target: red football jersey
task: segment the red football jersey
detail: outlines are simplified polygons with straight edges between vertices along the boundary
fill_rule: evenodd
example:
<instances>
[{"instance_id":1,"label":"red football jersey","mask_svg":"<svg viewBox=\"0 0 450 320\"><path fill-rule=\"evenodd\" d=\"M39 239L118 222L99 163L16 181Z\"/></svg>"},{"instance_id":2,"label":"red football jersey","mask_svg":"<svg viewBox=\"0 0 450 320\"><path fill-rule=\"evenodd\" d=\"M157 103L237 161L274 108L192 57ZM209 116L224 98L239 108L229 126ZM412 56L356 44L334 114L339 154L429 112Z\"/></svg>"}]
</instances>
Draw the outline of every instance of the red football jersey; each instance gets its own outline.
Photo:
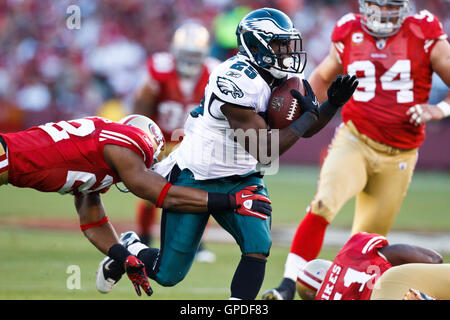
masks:
<instances>
[{"instance_id":1,"label":"red football jersey","mask_svg":"<svg viewBox=\"0 0 450 320\"><path fill-rule=\"evenodd\" d=\"M140 129L131 126L120 124L100 117L89 117L74 120L49 123L23 131L15 133L1 134L7 143L9 164L8 173L8 182L15 186L32 188L44 192L75 193L106 192L111 185L120 181L119 175L111 169L104 159L103 148L106 144L114 144L126 147L132 150L142 157L147 167L151 166L153 159L153 147L147 135Z\"/></svg>"},{"instance_id":2,"label":"red football jersey","mask_svg":"<svg viewBox=\"0 0 450 320\"><path fill-rule=\"evenodd\" d=\"M361 232L352 236L339 252L333 262L325 277L321 287L317 293L316 300L369 300L372 291L376 281L382 274L392 266L378 251L377 249L388 245L386 238L377 234L373 234Z\"/></svg>"},{"instance_id":3,"label":"red football jersey","mask_svg":"<svg viewBox=\"0 0 450 320\"><path fill-rule=\"evenodd\" d=\"M430 53L437 39L445 39L446 36L438 19L429 12L425 10L417 14L406 18L398 32L394 35L385 39L378 40L364 31L361 24L361 15L355 14L347 14L338 21L332 34L332 39L346 73L358 75L359 85L351 100L343 107L342 116L344 122L351 120L360 132L379 142L398 148L407 149L419 147L425 138L425 130L424 125L417 127L409 123L409 117L405 112L413 105L428 102L431 87L432 73L430 61Z\"/></svg>"},{"instance_id":4,"label":"red football jersey","mask_svg":"<svg viewBox=\"0 0 450 320\"><path fill-rule=\"evenodd\" d=\"M207 58L202 68L202 71L195 83L191 84L193 88L191 94L187 95L182 91L182 81L194 81L192 80L181 80L177 73L175 60L173 54L166 52L160 52L152 55L147 61L147 65L149 76L156 84L158 88L156 115L152 117L164 134L166 141L171 141L172 132L176 129L183 128L185 120L191 110L199 105L204 95L204 91L208 81L210 73L213 67L219 62L212 58Z\"/></svg>"}]
</instances>

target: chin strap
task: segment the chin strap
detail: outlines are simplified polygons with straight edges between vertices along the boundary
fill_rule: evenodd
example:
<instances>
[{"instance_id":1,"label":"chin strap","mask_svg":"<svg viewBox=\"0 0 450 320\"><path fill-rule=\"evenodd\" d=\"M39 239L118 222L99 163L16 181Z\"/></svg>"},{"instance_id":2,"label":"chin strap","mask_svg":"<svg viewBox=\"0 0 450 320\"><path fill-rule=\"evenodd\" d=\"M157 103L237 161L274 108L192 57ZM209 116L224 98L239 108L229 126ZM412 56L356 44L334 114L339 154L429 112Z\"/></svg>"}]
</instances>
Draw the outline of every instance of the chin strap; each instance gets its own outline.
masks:
<instances>
[{"instance_id":1,"label":"chin strap","mask_svg":"<svg viewBox=\"0 0 450 320\"><path fill-rule=\"evenodd\" d=\"M271 67L268 71L274 78L278 79L282 79L288 75L288 73Z\"/></svg>"}]
</instances>

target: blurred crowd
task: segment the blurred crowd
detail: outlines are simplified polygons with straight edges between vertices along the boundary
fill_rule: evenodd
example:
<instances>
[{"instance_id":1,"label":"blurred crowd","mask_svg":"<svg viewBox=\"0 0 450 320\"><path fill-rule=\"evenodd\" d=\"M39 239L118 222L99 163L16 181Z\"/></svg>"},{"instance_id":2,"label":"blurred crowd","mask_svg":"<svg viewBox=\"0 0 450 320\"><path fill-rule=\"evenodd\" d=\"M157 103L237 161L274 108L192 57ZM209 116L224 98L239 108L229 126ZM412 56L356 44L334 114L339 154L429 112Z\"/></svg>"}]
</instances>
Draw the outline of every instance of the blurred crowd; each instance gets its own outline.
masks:
<instances>
[{"instance_id":1,"label":"blurred crowd","mask_svg":"<svg viewBox=\"0 0 450 320\"><path fill-rule=\"evenodd\" d=\"M358 12L358 1L314 0L81 0L1 0L0 5L0 132L16 131L44 122L101 114L107 110L120 110L126 113L131 110L134 92L146 74L146 58L154 52L168 50L174 29L189 18L199 20L210 30L213 41L211 55L223 60L235 52L236 44L234 33L238 22L247 13L253 9L266 6L279 9L287 13L301 32L304 39L304 47L308 54L306 77L328 52L332 28L338 19L348 12ZM414 0L414 8L429 10L440 19L446 32L450 35L450 0ZM436 87L445 90L440 83L436 79Z\"/></svg>"}]
</instances>

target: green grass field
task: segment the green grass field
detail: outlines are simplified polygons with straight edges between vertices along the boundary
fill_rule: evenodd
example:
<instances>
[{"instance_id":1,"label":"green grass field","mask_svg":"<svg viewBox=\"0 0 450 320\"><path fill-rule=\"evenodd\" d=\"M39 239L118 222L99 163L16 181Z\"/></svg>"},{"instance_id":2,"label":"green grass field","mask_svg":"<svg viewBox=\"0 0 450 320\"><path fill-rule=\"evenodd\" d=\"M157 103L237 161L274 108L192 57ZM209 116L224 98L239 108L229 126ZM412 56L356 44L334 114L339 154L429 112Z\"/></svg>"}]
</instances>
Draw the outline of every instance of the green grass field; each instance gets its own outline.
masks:
<instances>
[{"instance_id":1,"label":"green grass field","mask_svg":"<svg viewBox=\"0 0 450 320\"><path fill-rule=\"evenodd\" d=\"M147 299L137 297L131 284L127 279L123 279L109 295L102 295L95 290L95 274L98 263L103 257L76 228L78 224L72 197L41 193L32 190L22 189L7 186L0 189L0 290L0 299ZM444 231L450 231L450 173L438 172L416 172L409 191L393 229ZM229 286L240 256L240 252L236 245L223 243L208 243L208 248L216 253L218 259L213 265L207 264L195 263L185 280L175 287L165 288L153 282L154 294L151 299L163 300L186 299L200 300L219 299L227 299L229 295ZM318 172L317 167L283 167L276 176L267 176L265 180L268 186L274 207L273 226L297 225L305 213L305 209L315 192ZM123 194L113 188L102 198L111 222L133 222L136 197L129 194ZM268 262L262 291L278 285L282 275L288 246L273 246ZM30 220L39 221L59 220L74 225L74 230L20 228L18 223ZM352 219L353 201L345 206L332 225L342 227L350 227ZM80 288L71 289L73 274L69 272L72 265L79 269ZM336 249L325 247L320 256L326 259L332 259L336 253ZM450 256L445 256L445 261L450 263Z\"/></svg>"}]
</instances>

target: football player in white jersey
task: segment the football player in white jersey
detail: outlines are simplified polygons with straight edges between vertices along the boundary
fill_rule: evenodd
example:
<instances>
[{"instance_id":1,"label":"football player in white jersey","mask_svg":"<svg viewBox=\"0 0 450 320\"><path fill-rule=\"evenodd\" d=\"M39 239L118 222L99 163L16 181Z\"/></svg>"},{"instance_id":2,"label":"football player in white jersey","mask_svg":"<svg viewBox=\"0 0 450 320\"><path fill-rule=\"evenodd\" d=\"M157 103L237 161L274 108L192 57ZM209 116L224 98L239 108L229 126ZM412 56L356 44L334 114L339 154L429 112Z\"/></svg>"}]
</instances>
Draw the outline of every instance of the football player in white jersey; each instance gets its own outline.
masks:
<instances>
[{"instance_id":1,"label":"football player in white jersey","mask_svg":"<svg viewBox=\"0 0 450 320\"><path fill-rule=\"evenodd\" d=\"M134 113L141 114L151 118L158 124L164 135L167 144L159 159L163 159L178 146L184 123L190 111L198 106L204 95L204 91L211 72L221 61L207 55L210 49L210 35L206 27L194 20L188 20L179 26L175 31L171 39L170 51L153 53L147 60L147 78L143 86L137 90L134 105ZM152 227L159 211L151 202L139 199L136 208L136 230L142 242L150 245L152 238ZM215 262L215 254L207 249L201 244L195 260L202 262Z\"/></svg>"},{"instance_id":2,"label":"football player in white jersey","mask_svg":"<svg viewBox=\"0 0 450 320\"><path fill-rule=\"evenodd\" d=\"M303 78L302 74L306 61L306 54L302 49L302 41L299 31L295 29L289 17L280 11L268 7L250 12L240 23L236 31L239 53L215 68L210 76L202 104L191 112L185 124L185 136L179 147L154 169L175 185L190 186L209 191L209 200L217 205L221 200L215 199L214 192L230 192L244 187L264 196L269 196L262 178L264 169L260 164L269 166L275 159L271 156L281 154L290 148L299 138L311 136L320 130L333 116L342 104L348 101L356 88L357 82L354 77L341 77L330 86L328 100L319 107L315 96L308 83L303 79L306 91L305 97L293 89L292 94L299 102L303 111L302 115L288 127L280 130L268 130L264 115L272 89L289 77L296 76ZM162 212L161 249L149 248L142 244L134 233L127 233L121 238L129 250L145 263L148 276L164 286L172 286L183 280L191 266L210 213L202 215L177 214L168 210ZM233 236L240 248L242 255L231 282L231 299L255 299L264 279L266 260L272 243L270 229L271 217L252 214L245 216L237 216L230 213L221 215L212 214L216 221ZM106 276L112 287L120 276L111 271ZM110 263L109 270L115 269L114 263ZM251 206L252 200L244 205Z\"/></svg>"}]
</instances>

